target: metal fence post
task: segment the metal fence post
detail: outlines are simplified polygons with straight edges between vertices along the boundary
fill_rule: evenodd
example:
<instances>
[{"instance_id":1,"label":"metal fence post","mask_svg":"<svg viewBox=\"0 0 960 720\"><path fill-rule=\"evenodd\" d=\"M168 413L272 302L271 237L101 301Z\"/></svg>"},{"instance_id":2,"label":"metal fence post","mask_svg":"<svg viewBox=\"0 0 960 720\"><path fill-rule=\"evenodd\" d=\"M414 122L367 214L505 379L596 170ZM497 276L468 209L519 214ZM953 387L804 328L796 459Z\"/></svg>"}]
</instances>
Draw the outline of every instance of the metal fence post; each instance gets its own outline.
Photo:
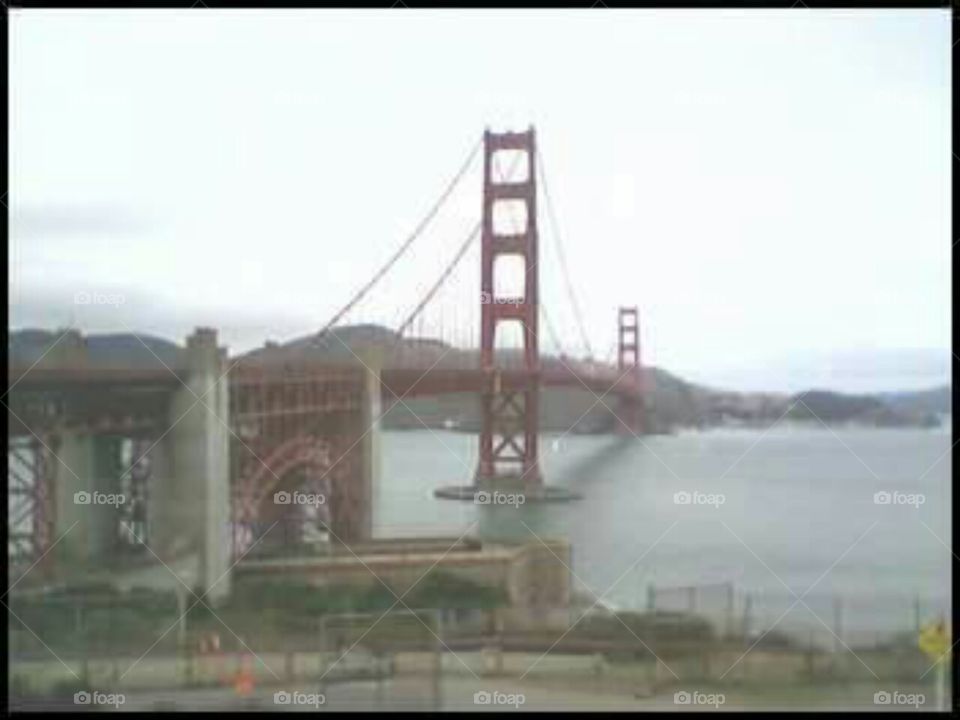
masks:
<instances>
[{"instance_id":1,"label":"metal fence post","mask_svg":"<svg viewBox=\"0 0 960 720\"><path fill-rule=\"evenodd\" d=\"M383 704L383 689L385 671L384 664L385 651L378 647L374 654L376 668L375 691L375 699L377 708L380 709Z\"/></svg>"},{"instance_id":2,"label":"metal fence post","mask_svg":"<svg viewBox=\"0 0 960 720\"><path fill-rule=\"evenodd\" d=\"M196 682L193 658L187 643L187 616L186 597L183 585L178 584L175 589L178 616L179 620L177 624L177 649L184 667L184 685L193 686Z\"/></svg>"},{"instance_id":3,"label":"metal fence post","mask_svg":"<svg viewBox=\"0 0 960 720\"><path fill-rule=\"evenodd\" d=\"M727 600L725 636L728 638L734 636L734 631L735 593L734 584L730 582L726 585L727 593Z\"/></svg>"},{"instance_id":4,"label":"metal fence post","mask_svg":"<svg viewBox=\"0 0 960 720\"><path fill-rule=\"evenodd\" d=\"M752 605L752 595L748 592L745 594L742 627L742 634L745 639L749 637L750 632Z\"/></svg>"},{"instance_id":5,"label":"metal fence post","mask_svg":"<svg viewBox=\"0 0 960 720\"><path fill-rule=\"evenodd\" d=\"M437 609L434 616L435 618L437 641L435 644L435 657L433 679L433 703L435 711L440 711L442 707L442 699L441 695L442 689L442 621L441 610Z\"/></svg>"},{"instance_id":6,"label":"metal fence post","mask_svg":"<svg viewBox=\"0 0 960 720\"><path fill-rule=\"evenodd\" d=\"M319 660L320 678L318 683L320 692L325 696L327 692L327 674L329 671L329 662L327 648L328 642L326 630L326 615L322 614L319 619Z\"/></svg>"},{"instance_id":7,"label":"metal fence post","mask_svg":"<svg viewBox=\"0 0 960 720\"><path fill-rule=\"evenodd\" d=\"M834 636L833 648L835 653L839 652L842 641L843 625L842 626L843 604L842 596L835 596L833 603L833 612Z\"/></svg>"},{"instance_id":8,"label":"metal fence post","mask_svg":"<svg viewBox=\"0 0 960 720\"><path fill-rule=\"evenodd\" d=\"M75 620L80 640L82 657L81 664L81 679L85 687L90 687L89 656L89 648L88 635L85 625L85 620L83 612L84 607L83 604L84 600L81 598L78 603L75 615Z\"/></svg>"}]
</instances>

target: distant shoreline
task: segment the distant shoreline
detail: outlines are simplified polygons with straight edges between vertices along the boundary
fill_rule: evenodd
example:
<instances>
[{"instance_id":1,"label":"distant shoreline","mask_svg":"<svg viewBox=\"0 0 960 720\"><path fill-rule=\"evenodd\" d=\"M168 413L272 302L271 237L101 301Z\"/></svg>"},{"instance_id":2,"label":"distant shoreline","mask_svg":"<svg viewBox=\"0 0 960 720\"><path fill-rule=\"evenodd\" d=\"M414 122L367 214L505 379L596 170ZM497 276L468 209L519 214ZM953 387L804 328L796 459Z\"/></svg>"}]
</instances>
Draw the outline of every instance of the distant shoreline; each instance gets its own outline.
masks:
<instances>
[{"instance_id":1,"label":"distant shoreline","mask_svg":"<svg viewBox=\"0 0 960 720\"><path fill-rule=\"evenodd\" d=\"M820 430L821 431L858 429L867 430L928 430L936 432L950 429L953 417L948 413L935 424L909 424L887 425L856 421L849 421L822 423L814 419L793 419L770 423L756 422L729 422L706 425L677 426L668 430L640 433L646 435L663 435L696 434L727 430L764 431L776 426L788 429ZM471 435L479 432L479 427L465 426L451 426L445 423L418 423L393 425L381 429L399 432L415 431L428 429L432 431L445 431ZM541 434L547 435L554 434L602 436L616 434L610 430L582 430L571 433L568 428L541 425Z\"/></svg>"}]
</instances>

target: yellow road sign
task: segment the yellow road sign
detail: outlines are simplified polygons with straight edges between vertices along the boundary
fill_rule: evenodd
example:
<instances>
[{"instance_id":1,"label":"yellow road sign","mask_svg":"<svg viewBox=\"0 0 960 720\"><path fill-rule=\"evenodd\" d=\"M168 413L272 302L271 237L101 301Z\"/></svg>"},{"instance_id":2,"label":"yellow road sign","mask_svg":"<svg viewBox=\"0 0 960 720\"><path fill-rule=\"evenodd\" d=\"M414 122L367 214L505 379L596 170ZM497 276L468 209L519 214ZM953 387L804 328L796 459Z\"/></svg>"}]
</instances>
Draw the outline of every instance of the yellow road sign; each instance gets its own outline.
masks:
<instances>
[{"instance_id":1,"label":"yellow road sign","mask_svg":"<svg viewBox=\"0 0 960 720\"><path fill-rule=\"evenodd\" d=\"M949 632L943 620L935 622L931 622L922 626L919 634L918 645L920 649L932 659L938 659L946 653L950 647L950 639Z\"/></svg>"}]
</instances>

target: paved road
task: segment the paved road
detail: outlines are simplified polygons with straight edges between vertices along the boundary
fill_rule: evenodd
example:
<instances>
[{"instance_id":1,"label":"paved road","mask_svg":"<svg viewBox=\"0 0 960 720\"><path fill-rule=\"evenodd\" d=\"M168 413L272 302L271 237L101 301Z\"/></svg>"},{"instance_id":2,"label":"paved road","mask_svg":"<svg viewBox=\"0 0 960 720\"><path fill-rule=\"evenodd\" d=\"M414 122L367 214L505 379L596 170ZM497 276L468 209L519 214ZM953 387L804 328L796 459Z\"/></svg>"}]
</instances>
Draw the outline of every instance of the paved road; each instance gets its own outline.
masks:
<instances>
[{"instance_id":1,"label":"paved road","mask_svg":"<svg viewBox=\"0 0 960 720\"><path fill-rule=\"evenodd\" d=\"M898 688L903 693L925 693L924 703L917 708L910 706L874 705L873 698L880 685L873 684L827 687L766 688L763 692L723 689L703 689L698 699L702 702L712 694L723 693L723 701L716 705L676 704L673 691L646 698L608 692L596 693L585 690L562 690L513 679L484 680L462 677L445 677L438 706L429 678L400 678L384 681L382 685L367 681L328 686L321 702L317 686L299 685L281 688L258 687L250 697L240 698L234 692L222 689L185 691L130 693L120 710L131 711L154 710L198 710L329 711L498 711L502 712L604 710L618 711L657 710L691 711L706 710L773 710L832 709L869 711L896 710L932 710L934 701L929 688ZM274 700L277 692L285 694L279 704Z\"/></svg>"},{"instance_id":2,"label":"paved road","mask_svg":"<svg viewBox=\"0 0 960 720\"><path fill-rule=\"evenodd\" d=\"M874 705L874 694L880 691L924 695L919 709L933 709L936 699L933 685L893 685L889 683L813 684L769 681L749 687L728 683L713 688L682 685L652 694L643 692L644 683L649 687L649 668L613 668L601 678L595 674L590 657L580 656L505 654L503 666L504 674L496 679L483 677L483 663L479 653L445 654L443 684L437 693L432 673L433 655L416 652L395 660L399 674L379 682L373 680L335 681L323 688L307 680L284 682L284 656L261 656L276 670L277 676L258 666L253 692L246 699L227 686L183 690L176 687L182 680L174 662L160 658L144 658L124 684L111 682L113 673L105 672L93 684L105 692L123 692L125 701L117 710L208 710L247 709L308 711L337 710L477 711L650 710L694 710L715 709L784 710L819 709L869 710L913 710L912 705ZM34 678L67 671L59 665L26 667L21 663L16 670ZM371 661L359 656L347 658L337 668L354 673ZM688 704L675 703L674 692L688 691L694 699ZM301 677L319 677L319 662L315 668L303 665ZM277 692L287 693L283 702L274 701ZM67 698L65 710L79 709ZM131 660L117 666L129 667ZM531 670L525 681L519 678Z\"/></svg>"}]
</instances>

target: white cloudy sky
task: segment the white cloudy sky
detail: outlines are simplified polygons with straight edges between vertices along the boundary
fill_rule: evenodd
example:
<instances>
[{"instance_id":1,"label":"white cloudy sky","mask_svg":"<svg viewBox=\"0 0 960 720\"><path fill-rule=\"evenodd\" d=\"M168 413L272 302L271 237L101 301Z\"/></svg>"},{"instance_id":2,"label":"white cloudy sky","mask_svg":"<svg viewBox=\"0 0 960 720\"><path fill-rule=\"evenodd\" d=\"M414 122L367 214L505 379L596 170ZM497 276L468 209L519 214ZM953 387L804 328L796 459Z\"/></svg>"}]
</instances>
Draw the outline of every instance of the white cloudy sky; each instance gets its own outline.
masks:
<instances>
[{"instance_id":1,"label":"white cloudy sky","mask_svg":"<svg viewBox=\"0 0 960 720\"><path fill-rule=\"evenodd\" d=\"M643 315L644 359L700 381L744 388L787 389L816 384L854 390L925 386L950 377L950 20L947 11L703 11L398 11L15 12L11 13L11 325L55 328L74 323L86 331L144 331L180 340L197 324L216 325L232 351L317 330L416 225L487 125L496 130L535 125L564 245L592 344L601 356L612 347L617 305L638 304ZM478 165L410 260L348 320L394 322L415 305L480 213ZM423 329L460 341L475 324L479 264L474 247L425 319ZM564 345L577 352L577 335L561 279L552 231L542 219L541 294ZM123 306L77 306L78 291L122 294Z\"/></svg>"}]
</instances>

